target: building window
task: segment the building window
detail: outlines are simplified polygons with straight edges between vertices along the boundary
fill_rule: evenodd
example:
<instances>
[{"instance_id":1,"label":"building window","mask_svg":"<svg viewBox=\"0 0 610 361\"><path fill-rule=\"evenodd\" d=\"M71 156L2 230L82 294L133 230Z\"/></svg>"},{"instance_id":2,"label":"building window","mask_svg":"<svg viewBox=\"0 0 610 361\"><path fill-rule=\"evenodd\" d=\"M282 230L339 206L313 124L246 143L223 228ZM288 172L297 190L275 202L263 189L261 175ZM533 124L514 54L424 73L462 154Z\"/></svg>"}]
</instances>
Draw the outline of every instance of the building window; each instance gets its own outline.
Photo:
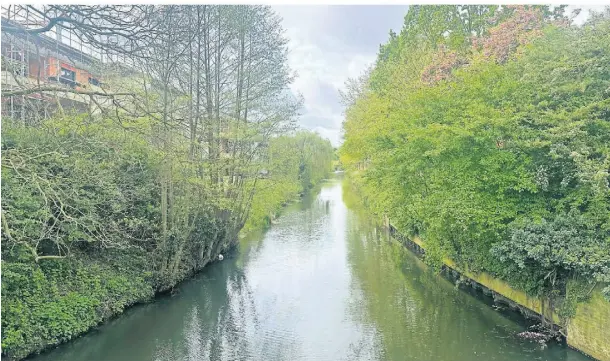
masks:
<instances>
[{"instance_id":1,"label":"building window","mask_svg":"<svg viewBox=\"0 0 610 361\"><path fill-rule=\"evenodd\" d=\"M91 77L89 77L88 80L89 84L96 86L100 86L101 84L101 83L98 79Z\"/></svg>"},{"instance_id":2,"label":"building window","mask_svg":"<svg viewBox=\"0 0 610 361\"><path fill-rule=\"evenodd\" d=\"M61 69L59 82L70 85L75 85L76 81L76 76L75 72L62 67Z\"/></svg>"}]
</instances>

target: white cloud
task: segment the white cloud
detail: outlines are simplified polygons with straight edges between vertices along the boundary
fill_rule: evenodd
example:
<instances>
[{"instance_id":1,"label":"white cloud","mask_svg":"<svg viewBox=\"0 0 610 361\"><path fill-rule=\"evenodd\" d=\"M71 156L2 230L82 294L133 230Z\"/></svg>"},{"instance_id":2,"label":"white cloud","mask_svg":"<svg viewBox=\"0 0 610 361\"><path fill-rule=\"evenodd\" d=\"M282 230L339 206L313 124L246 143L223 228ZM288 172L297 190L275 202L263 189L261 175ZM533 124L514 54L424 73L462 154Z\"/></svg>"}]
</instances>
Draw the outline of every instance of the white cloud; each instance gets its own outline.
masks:
<instances>
[{"instance_id":1,"label":"white cloud","mask_svg":"<svg viewBox=\"0 0 610 361\"><path fill-rule=\"evenodd\" d=\"M314 127L313 131L317 133L321 136L330 140L333 145L333 146L337 146L342 141L341 138L341 130L339 129L331 129L324 127Z\"/></svg>"},{"instance_id":2,"label":"white cloud","mask_svg":"<svg viewBox=\"0 0 610 361\"><path fill-rule=\"evenodd\" d=\"M583 25L585 21L589 18L591 11L599 12L603 12L606 5L583 6L570 5L566 7L566 12L569 16L576 9L582 9L578 16L574 18L574 23L578 25Z\"/></svg>"},{"instance_id":3,"label":"white cloud","mask_svg":"<svg viewBox=\"0 0 610 361\"><path fill-rule=\"evenodd\" d=\"M375 61L379 45L386 42L390 28L400 29L407 7L398 8L383 6L273 6L274 10L283 18L283 23L289 43L289 52L288 61L291 68L296 71L298 76L291 86L292 92L303 94L304 106L299 122L302 127L315 131L331 140L334 146L340 145L341 124L343 120L342 107L339 103L339 90L343 89L345 81L351 77L356 77Z\"/></svg>"}]
</instances>

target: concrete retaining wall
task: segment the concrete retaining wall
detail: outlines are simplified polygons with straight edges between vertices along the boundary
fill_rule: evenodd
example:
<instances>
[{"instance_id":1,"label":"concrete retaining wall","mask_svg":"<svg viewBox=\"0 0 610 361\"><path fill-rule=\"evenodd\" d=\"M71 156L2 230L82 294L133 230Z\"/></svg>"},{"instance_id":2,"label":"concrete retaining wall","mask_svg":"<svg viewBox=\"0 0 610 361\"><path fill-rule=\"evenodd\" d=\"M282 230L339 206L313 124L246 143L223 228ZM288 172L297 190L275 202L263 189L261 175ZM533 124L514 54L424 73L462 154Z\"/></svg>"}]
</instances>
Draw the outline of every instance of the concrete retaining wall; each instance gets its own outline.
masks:
<instances>
[{"instance_id":1,"label":"concrete retaining wall","mask_svg":"<svg viewBox=\"0 0 610 361\"><path fill-rule=\"evenodd\" d=\"M577 308L576 315L569 321L567 329L567 344L571 347L601 361L610 361L610 302L604 299L601 292L601 286L592 292L592 298L587 302L580 303ZM451 259L445 258L443 261L446 266L458 272L462 275L516 304L538 315L544 313L549 320L548 308L540 299L529 296L522 291L514 289L505 282L494 277L484 272L474 273L459 268ZM407 237L400 235L387 220L385 225L389 225L392 234L398 238L405 238L414 244L416 249L425 250L424 242L418 237ZM553 320L559 324L558 316L553 314Z\"/></svg>"}]
</instances>

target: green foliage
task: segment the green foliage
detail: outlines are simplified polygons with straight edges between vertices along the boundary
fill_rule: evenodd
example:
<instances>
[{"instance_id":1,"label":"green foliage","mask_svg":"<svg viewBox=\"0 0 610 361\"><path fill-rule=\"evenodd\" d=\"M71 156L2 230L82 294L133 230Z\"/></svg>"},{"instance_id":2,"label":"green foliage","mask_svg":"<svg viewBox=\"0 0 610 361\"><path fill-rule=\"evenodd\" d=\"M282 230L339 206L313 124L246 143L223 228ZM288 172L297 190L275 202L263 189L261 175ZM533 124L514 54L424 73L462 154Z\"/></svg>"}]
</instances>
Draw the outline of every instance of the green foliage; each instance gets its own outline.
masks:
<instances>
[{"instance_id":1,"label":"green foliage","mask_svg":"<svg viewBox=\"0 0 610 361\"><path fill-rule=\"evenodd\" d=\"M500 241L492 247L491 254L504 263L503 271L506 278L510 278L511 274L526 273L529 279L538 283L529 291L541 291L545 294L566 288L568 280L576 275L586 279L593 279L604 271L603 267L607 261L608 254L607 245L598 231L589 224L584 216L573 211L568 214L558 214L550 221L543 219L539 222L525 219L519 223L512 222L511 237Z\"/></svg>"},{"instance_id":2,"label":"green foliage","mask_svg":"<svg viewBox=\"0 0 610 361\"><path fill-rule=\"evenodd\" d=\"M18 358L75 337L134 303L150 299L155 292L169 288L201 268L226 245L226 228L214 211L218 208L203 189L184 176L184 169L176 168L171 176L175 198L172 210L173 227L165 240L159 229L160 212L159 183L162 158L145 136L137 136L110 122L85 123L80 119L71 118L46 122L41 128L17 126L8 121L3 122L2 147L2 275L2 349L4 354ZM136 126L143 132L149 125L145 122Z\"/></svg>"},{"instance_id":3,"label":"green foliage","mask_svg":"<svg viewBox=\"0 0 610 361\"><path fill-rule=\"evenodd\" d=\"M499 10L473 6L471 10L491 17L472 40L456 45L449 34L462 32L458 22L441 23L440 18L451 18L459 7L421 7L406 17L403 32L381 49L376 66L351 94L344 125L346 139L340 151L341 162L353 175L371 209L378 214L387 214L401 231L422 235L437 261L446 255L472 271L485 270L532 294L560 300L565 297L568 280L577 280L590 290L590 282L608 282L610 278L610 129L608 121L610 78L610 21L607 16L596 16L592 22L580 28L559 23L558 12L544 7L510 7Z\"/></svg>"},{"instance_id":4,"label":"green foliage","mask_svg":"<svg viewBox=\"0 0 610 361\"><path fill-rule=\"evenodd\" d=\"M143 260L143 254L130 254L128 258L110 259L103 263L98 260L70 259L60 262L53 260L44 260L39 263L3 262L2 313L2 327L3 331L2 348L7 355L17 358L22 358L34 350L41 350L48 346L69 340L79 335L107 318L122 312L124 308L136 302L146 301L154 295L154 289L142 270L137 268L137 259Z\"/></svg>"},{"instance_id":5,"label":"green foliage","mask_svg":"<svg viewBox=\"0 0 610 361\"><path fill-rule=\"evenodd\" d=\"M136 142L117 139L108 131L91 136L96 129L86 128L79 133L71 131L69 125L57 121L47 124L48 129L16 127L5 121L3 132L3 144L4 152L2 182L3 194L3 215L10 228L11 238L18 244L31 252L33 257L50 255L61 256L67 255L75 247L126 247L130 239L146 240L157 237L155 214L159 207L156 176L159 160L150 148Z\"/></svg>"},{"instance_id":6,"label":"green foliage","mask_svg":"<svg viewBox=\"0 0 610 361\"><path fill-rule=\"evenodd\" d=\"M37 128L14 125L9 121L3 122L2 197L2 350L5 355L20 358L75 337L134 303L148 300L157 292L169 289L201 268L235 242L235 223L231 218L232 206L210 188L209 183L193 175L191 165L177 163L168 170L165 161L180 154L161 152L155 145L150 120L142 119L120 126L110 121L87 122L83 119L67 118L49 121ZM245 182L245 188L255 188L245 231L264 227L286 201L307 190L328 175L335 152L329 142L312 133L300 132L294 135L273 138L268 147L268 155L256 165L266 169L266 176ZM168 229L164 235L161 225L162 213L160 184L165 179L171 186L171 202L168 208ZM175 149L189 149L182 144L175 144Z\"/></svg>"},{"instance_id":7,"label":"green foliage","mask_svg":"<svg viewBox=\"0 0 610 361\"><path fill-rule=\"evenodd\" d=\"M335 155L334 150L329 141L312 132L300 131L293 135L285 135L271 139L268 149L265 171L267 171L268 177L259 180L253 199L249 217L242 232L247 233L255 229L266 228L277 215L283 206L297 195L307 191L329 175Z\"/></svg>"}]
</instances>

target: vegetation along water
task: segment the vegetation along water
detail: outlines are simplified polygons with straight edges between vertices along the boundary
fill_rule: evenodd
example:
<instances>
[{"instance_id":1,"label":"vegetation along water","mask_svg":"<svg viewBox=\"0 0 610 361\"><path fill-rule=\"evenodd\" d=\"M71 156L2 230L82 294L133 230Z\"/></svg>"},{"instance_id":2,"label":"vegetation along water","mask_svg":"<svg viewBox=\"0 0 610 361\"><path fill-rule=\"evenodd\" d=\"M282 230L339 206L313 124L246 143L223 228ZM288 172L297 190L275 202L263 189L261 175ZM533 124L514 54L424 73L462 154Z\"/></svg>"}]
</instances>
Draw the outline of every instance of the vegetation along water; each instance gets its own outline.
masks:
<instances>
[{"instance_id":1,"label":"vegetation along water","mask_svg":"<svg viewBox=\"0 0 610 361\"><path fill-rule=\"evenodd\" d=\"M587 357L557 344L544 348L537 343L517 336L527 326L491 308L481 295L472 295L460 289L424 264L401 244L391 239L383 228L377 228L359 204L358 196L337 178L322 184L321 189L306 196L303 201L289 206L267 232L241 240L238 252L222 262L211 265L205 272L181 286L175 295L165 297L154 303L138 307L90 334L39 357L32 361L113 360L395 360L444 360L469 361L479 357L486 360L513 360L584 361Z\"/></svg>"},{"instance_id":2,"label":"vegetation along water","mask_svg":"<svg viewBox=\"0 0 610 361\"><path fill-rule=\"evenodd\" d=\"M418 236L426 243L426 261L439 266L448 257L462 269L488 273L545 302L542 324L558 324L564 335L580 304L599 292L610 299L610 145L610 12L593 14L583 26L574 26L559 7L467 7L458 13L455 6L410 7L401 34L391 34L389 42L381 47L375 65L358 79L352 80L343 96L346 105L345 142L340 150L342 165L354 173L354 180L373 212L387 217L404 234ZM595 333L601 344L607 344L608 336L601 325L610 323L610 312L600 310ZM598 345L595 350L596 357L610 359L608 346Z\"/></svg>"},{"instance_id":3,"label":"vegetation along water","mask_svg":"<svg viewBox=\"0 0 610 361\"><path fill-rule=\"evenodd\" d=\"M345 107L341 147L297 124L304 100L292 90L296 76L288 61L289 39L274 8L256 5L2 5L2 357L11 360L189 360L526 360L571 361L588 359L565 343L595 358L610 361L610 145L610 7L577 25L565 6L410 6L399 34L392 31L369 70L347 82L340 93ZM489 297L446 279L440 271L448 264L466 274L493 280L542 306L527 312L534 320L496 304ZM425 257L419 258L387 233L389 223L405 237L417 237L425 247Z\"/></svg>"}]
</instances>

